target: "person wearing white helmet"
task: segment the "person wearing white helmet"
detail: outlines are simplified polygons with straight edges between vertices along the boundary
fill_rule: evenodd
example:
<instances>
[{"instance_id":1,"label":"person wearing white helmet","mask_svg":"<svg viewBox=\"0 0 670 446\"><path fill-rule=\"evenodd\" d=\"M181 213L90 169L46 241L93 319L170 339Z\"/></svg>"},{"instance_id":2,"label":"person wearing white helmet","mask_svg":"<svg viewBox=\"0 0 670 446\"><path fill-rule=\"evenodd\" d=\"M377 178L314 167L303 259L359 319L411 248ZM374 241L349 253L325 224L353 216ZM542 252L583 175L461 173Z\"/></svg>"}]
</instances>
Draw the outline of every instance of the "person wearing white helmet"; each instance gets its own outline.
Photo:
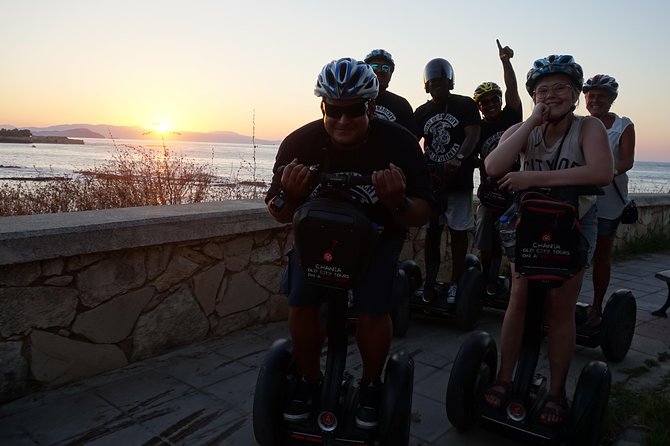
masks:
<instances>
[{"instance_id":1,"label":"person wearing white helmet","mask_svg":"<svg viewBox=\"0 0 670 446\"><path fill-rule=\"evenodd\" d=\"M467 231L474 227L473 202L473 175L475 164L474 156L480 132L480 116L475 103L470 97L451 93L454 87L454 71L448 60L437 58L428 62L424 69L424 89L432 98L415 110L416 135L419 140L424 139L424 153L433 177L436 181L437 197L441 209L432 217L426 232L425 249L426 278L424 284L423 301L430 302L435 296L435 284L441 261L441 239L445 223L449 230L452 259L451 282L448 289L447 303L455 303L458 282L463 271L469 243Z\"/></svg>"},{"instance_id":2,"label":"person wearing white helmet","mask_svg":"<svg viewBox=\"0 0 670 446\"><path fill-rule=\"evenodd\" d=\"M497 186L497 179L487 175L483 161L497 145L504 131L513 125L522 121L522 105L518 90L517 79L511 62L514 52L509 46L502 47L498 39L496 39L499 55L503 68L503 77L505 85L505 104L503 108L503 92L499 85L494 82L482 82L474 91L473 98L482 115L480 139L476 151L480 157L480 184L477 191L480 204L477 210L477 219L475 236L473 244L480 252L483 273L488 280L485 292L490 296L494 296L499 292L497 280L499 263L492 260L501 258L502 254L498 232L495 223L512 202L511 195ZM519 170L519 164L515 163L511 170Z\"/></svg>"},{"instance_id":3,"label":"person wearing white helmet","mask_svg":"<svg viewBox=\"0 0 670 446\"><path fill-rule=\"evenodd\" d=\"M590 185L603 186L612 181L613 163L605 129L601 121L591 116L575 116L574 111L583 85L583 70L570 55L551 55L535 61L527 75L526 88L535 105L530 117L525 121L509 128L502 136L498 145L484 160L487 175L498 178L499 186L514 193L533 188ZM565 391L566 380L576 341L576 331L574 311L586 268L593 254L597 228L597 216L594 196L580 197L578 209L581 235L588 243L588 252L584 253L579 272L565 281L559 287L548 289L545 307L548 330L547 336L550 376L548 393L539 412L539 422L551 426L561 425L568 415ZM510 259L512 275L511 294L501 330L501 351L500 366L496 382L486 390L484 397L487 404L494 408L504 407L521 347L528 294L528 280L516 270L515 259ZM509 168L521 155L521 171L510 173Z\"/></svg>"},{"instance_id":4,"label":"person wearing white helmet","mask_svg":"<svg viewBox=\"0 0 670 446\"><path fill-rule=\"evenodd\" d=\"M395 63L391 54L387 51L383 49L374 49L365 57L364 61L369 64L378 77L379 83L379 93L376 99L375 117L398 123L414 133L414 126L413 109L409 102L403 97L396 94L388 90L388 87L395 69Z\"/></svg>"},{"instance_id":5,"label":"person wearing white helmet","mask_svg":"<svg viewBox=\"0 0 670 446\"><path fill-rule=\"evenodd\" d=\"M612 183L604 187L604 195L597 197L598 217L598 235L594 254L592 278L594 291L594 298L586 324L593 326L598 326L602 319L602 304L610 281L612 248L623 210L628 199L628 177L626 172L632 168L634 163L635 141L635 130L632 121L627 117L621 117L609 110L618 95L618 82L612 77L605 74L597 74L586 81L582 89L585 95L586 107L590 115L601 120L606 127L614 162L615 174Z\"/></svg>"},{"instance_id":6,"label":"person wearing white helmet","mask_svg":"<svg viewBox=\"0 0 670 446\"><path fill-rule=\"evenodd\" d=\"M321 100L322 118L309 123L291 133L282 142L277 153L272 181L265 199L271 216L282 223L291 222L296 208L314 196L314 165L320 172L371 175L373 186L355 186L350 189L351 196L363 206L369 218L382 227L383 231L371 257L370 266L363 278L353 288L355 307L359 316L357 340L363 363L359 400L355 421L360 429L376 428L380 395L380 376L390 348L392 324L389 314L392 307L392 286L408 226L421 226L427 222L432 204L432 196L426 165L416 138L405 129L389 122L373 118L378 87L377 77L369 64L349 58L342 58L326 64L318 77L314 92ZM289 264L283 288L288 293L289 311L289 329L293 343L293 356L298 375L288 405L284 409L284 418L289 421L302 421L310 416L321 378L320 355L324 339L321 325L319 293L304 280L295 249L289 253Z\"/></svg>"}]
</instances>

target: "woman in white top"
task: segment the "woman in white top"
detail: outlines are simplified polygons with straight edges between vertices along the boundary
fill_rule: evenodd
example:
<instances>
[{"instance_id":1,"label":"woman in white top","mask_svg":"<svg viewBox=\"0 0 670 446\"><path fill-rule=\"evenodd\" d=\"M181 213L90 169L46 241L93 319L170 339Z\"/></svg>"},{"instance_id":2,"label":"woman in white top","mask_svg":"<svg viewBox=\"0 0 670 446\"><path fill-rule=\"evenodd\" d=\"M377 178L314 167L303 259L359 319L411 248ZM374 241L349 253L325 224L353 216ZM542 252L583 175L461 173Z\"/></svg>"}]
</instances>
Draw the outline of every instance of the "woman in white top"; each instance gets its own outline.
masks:
<instances>
[{"instance_id":1,"label":"woman in white top","mask_svg":"<svg viewBox=\"0 0 670 446\"><path fill-rule=\"evenodd\" d=\"M628 177L626 172L633 167L635 146L635 132L634 125L628 117L620 117L609 110L618 95L618 84L613 77L603 74L598 74L587 80L582 89L585 95L587 109L592 116L601 120L606 127L614 162L614 177L612 183L603 188L605 194L597 197L598 221L598 230L596 246L593 258L593 279L594 297L587 324L597 326L601 323L603 301L609 285L610 280L612 248L622 212L628 200Z\"/></svg>"},{"instance_id":2,"label":"woman in white top","mask_svg":"<svg viewBox=\"0 0 670 446\"><path fill-rule=\"evenodd\" d=\"M499 181L500 186L514 192L531 188L579 185L594 185L603 186L609 184L613 175L612 158L603 124L596 118L575 116L573 112L580 95L583 82L583 70L570 55L552 55L535 61L527 76L526 87L535 104L531 116L525 121L509 128L503 135L497 147L485 159L486 172L493 177L502 177ZM565 383L576 340L574 311L584 274L584 268L577 274L558 287L548 290L546 305L550 378L549 390L539 417L541 423L552 426L560 425L567 416L567 404L565 396ZM503 406L509 391L523 336L527 297L528 281L515 270L515 264L511 262L512 282L510 299L503 323L501 335L501 363L496 382L485 393L486 403L495 409ZM580 205L581 232L589 242L589 255L593 253L597 227L596 211L593 198L587 205ZM519 154L522 161L522 170L518 172L507 172Z\"/></svg>"}]
</instances>

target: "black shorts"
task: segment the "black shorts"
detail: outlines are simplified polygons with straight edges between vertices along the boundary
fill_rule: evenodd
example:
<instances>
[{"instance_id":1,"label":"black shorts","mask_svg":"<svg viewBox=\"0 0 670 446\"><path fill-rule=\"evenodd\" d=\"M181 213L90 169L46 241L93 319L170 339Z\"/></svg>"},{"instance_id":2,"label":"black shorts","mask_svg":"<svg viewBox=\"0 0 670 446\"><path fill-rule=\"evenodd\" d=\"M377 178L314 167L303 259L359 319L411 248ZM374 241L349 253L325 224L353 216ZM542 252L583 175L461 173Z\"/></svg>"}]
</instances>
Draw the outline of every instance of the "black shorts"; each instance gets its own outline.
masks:
<instances>
[{"instance_id":1,"label":"black shorts","mask_svg":"<svg viewBox=\"0 0 670 446\"><path fill-rule=\"evenodd\" d=\"M395 304L393 290L398 274L398 259L404 243L404 239L397 237L382 237L374 249L368 270L353 288L354 302L354 309L360 313L371 314L382 314L389 313ZM298 254L295 248L288 253L289 265L282 278L281 291L288 295L289 306L296 307L317 307L323 302L323 294L317 287L306 282L299 261Z\"/></svg>"}]
</instances>

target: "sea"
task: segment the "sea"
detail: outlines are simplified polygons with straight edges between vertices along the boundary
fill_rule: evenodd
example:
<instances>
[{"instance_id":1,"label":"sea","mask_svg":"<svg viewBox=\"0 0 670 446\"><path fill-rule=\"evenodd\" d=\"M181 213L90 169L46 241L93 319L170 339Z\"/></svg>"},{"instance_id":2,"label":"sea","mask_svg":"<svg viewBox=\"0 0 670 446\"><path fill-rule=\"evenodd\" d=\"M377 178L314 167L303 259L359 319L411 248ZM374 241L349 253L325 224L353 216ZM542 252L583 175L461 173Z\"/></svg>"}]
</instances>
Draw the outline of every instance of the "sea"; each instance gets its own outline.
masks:
<instances>
[{"instance_id":1,"label":"sea","mask_svg":"<svg viewBox=\"0 0 670 446\"><path fill-rule=\"evenodd\" d=\"M103 167L117 154L125 148L136 148L154 151L160 157L166 147L173 157L182 157L184 161L207 165L220 183L227 184L240 182L269 183L278 145L241 144L151 140L119 140L84 138L84 144L32 144L0 143L0 184L10 184L17 181L40 181L56 177L73 177L97 167ZM664 162L636 161L633 168L629 173L629 191L635 193L670 193L670 163ZM476 173L474 179L476 187L480 181Z\"/></svg>"}]
</instances>

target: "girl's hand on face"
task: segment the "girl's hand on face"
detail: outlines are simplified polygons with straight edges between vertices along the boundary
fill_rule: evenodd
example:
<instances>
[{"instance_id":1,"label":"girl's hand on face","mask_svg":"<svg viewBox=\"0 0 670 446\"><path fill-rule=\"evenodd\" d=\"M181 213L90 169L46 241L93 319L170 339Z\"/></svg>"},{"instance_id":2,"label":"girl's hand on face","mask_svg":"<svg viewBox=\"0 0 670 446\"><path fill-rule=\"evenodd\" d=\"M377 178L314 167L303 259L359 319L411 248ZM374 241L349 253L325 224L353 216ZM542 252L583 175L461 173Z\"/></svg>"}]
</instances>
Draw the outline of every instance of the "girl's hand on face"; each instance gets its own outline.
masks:
<instances>
[{"instance_id":1,"label":"girl's hand on face","mask_svg":"<svg viewBox=\"0 0 670 446\"><path fill-rule=\"evenodd\" d=\"M543 103L537 103L534 108L531 115L528 120L532 122L534 126L539 126L546 122L549 118L550 110L549 106Z\"/></svg>"}]
</instances>

